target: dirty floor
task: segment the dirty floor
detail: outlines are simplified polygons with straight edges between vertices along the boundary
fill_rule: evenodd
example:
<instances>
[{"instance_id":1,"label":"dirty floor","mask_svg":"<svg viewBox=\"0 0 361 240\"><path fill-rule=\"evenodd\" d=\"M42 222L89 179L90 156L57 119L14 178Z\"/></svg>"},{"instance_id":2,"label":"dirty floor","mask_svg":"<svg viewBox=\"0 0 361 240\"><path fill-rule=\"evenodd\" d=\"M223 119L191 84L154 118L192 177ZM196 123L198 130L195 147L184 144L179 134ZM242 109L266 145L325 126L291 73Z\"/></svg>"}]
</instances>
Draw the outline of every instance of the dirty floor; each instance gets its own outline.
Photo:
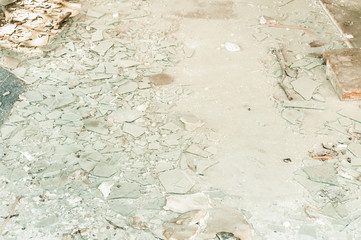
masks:
<instances>
[{"instance_id":1,"label":"dirty floor","mask_svg":"<svg viewBox=\"0 0 361 240\"><path fill-rule=\"evenodd\" d=\"M138 239L263 239L267 240L314 239L361 239L361 208L361 177L361 110L359 102L340 102L327 78L322 53L326 50L346 47L338 31L316 0L218 0L82 1L82 9L60 36L44 50L42 57L28 57L2 50L2 58L16 58L19 63L11 66L11 71L27 83L27 87L1 127L0 150L0 230L2 239Z\"/></svg>"}]
</instances>

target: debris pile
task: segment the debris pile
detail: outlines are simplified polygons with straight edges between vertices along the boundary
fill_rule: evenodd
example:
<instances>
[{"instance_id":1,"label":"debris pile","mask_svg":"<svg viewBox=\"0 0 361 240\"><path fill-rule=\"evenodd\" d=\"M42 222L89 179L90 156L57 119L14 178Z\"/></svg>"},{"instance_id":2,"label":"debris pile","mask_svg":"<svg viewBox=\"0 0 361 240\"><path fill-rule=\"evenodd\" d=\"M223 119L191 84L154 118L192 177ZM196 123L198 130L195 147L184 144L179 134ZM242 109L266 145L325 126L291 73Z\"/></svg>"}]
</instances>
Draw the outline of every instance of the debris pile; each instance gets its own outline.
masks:
<instances>
[{"instance_id":1,"label":"debris pile","mask_svg":"<svg viewBox=\"0 0 361 240\"><path fill-rule=\"evenodd\" d=\"M71 2L64 0L52 0L48 1L38 0L33 0L29 1L25 0L18 0L11 4L6 6L7 9L0 18L0 46L11 50L17 52L29 55L40 55L42 52L41 48L45 46L53 40L63 29L64 24L67 19L76 16L79 12L81 6L79 3Z\"/></svg>"},{"instance_id":2,"label":"debris pile","mask_svg":"<svg viewBox=\"0 0 361 240\"><path fill-rule=\"evenodd\" d=\"M167 205L163 208L180 214L179 216L171 221L164 224L164 237L168 240L180 240L203 239L215 239L219 233L227 233L232 234L233 237L243 240L252 240L254 235L252 226L248 224L239 210L224 206L217 203L212 203L207 195L203 193L195 193L197 194L183 195L172 195L167 198Z\"/></svg>"},{"instance_id":3,"label":"debris pile","mask_svg":"<svg viewBox=\"0 0 361 240\"><path fill-rule=\"evenodd\" d=\"M295 172L295 180L308 190L312 199L305 208L305 214L312 219L320 219L320 221L327 221L326 219L330 218L337 222L337 227L343 231L354 231L356 227L360 224L361 213L356 206L360 205L361 183L361 120L358 114L354 111L348 111L344 110L338 112L340 117L335 121L326 124L327 131L334 131L344 136L344 140L335 143L321 144L322 148L315 151L310 151L310 157L303 161L304 166L299 170Z\"/></svg>"},{"instance_id":4,"label":"debris pile","mask_svg":"<svg viewBox=\"0 0 361 240\"><path fill-rule=\"evenodd\" d=\"M32 236L39 239L50 239L54 236L108 239L120 237L124 239L152 239L163 236L162 230L165 198L165 194L185 194L191 192L198 183L197 177L216 163L211 157L217 152L213 146L217 138L216 134L205 126L203 121L186 112L176 112L173 108L179 99L192 93L166 73L167 67L173 66L181 59L187 57L188 50L169 35L158 30L156 25L139 16L146 15L147 3L142 1L143 10L133 9L133 2L118 2L105 6L92 7L57 38L45 57L34 59L18 56L19 64L12 70L29 84L28 89L20 98L6 122L1 126L0 153L2 160L0 164L0 195L3 200L0 215L5 217L16 196L22 196L15 210L16 217L10 219L2 235L8 238L15 236Z\"/></svg>"}]
</instances>

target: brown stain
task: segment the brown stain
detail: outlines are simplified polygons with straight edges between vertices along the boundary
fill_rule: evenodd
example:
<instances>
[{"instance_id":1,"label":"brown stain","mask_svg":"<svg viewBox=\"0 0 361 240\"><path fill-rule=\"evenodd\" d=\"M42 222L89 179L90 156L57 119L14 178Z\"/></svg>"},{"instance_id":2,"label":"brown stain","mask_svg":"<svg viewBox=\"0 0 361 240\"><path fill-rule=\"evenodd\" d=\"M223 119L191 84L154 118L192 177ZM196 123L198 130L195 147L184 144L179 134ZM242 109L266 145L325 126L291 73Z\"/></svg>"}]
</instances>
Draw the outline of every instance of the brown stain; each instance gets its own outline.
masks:
<instances>
[{"instance_id":1,"label":"brown stain","mask_svg":"<svg viewBox=\"0 0 361 240\"><path fill-rule=\"evenodd\" d=\"M159 74L157 74L150 77L150 81L156 86L159 86L171 84L174 80L175 79L171 76L167 74L163 73Z\"/></svg>"},{"instance_id":2,"label":"brown stain","mask_svg":"<svg viewBox=\"0 0 361 240\"><path fill-rule=\"evenodd\" d=\"M235 17L236 15L233 9L234 5L233 1L216 1L211 3L209 2L203 3L199 3L197 0L198 9L188 12L184 13L176 12L175 15L182 17L188 18L203 19L230 19Z\"/></svg>"},{"instance_id":3,"label":"brown stain","mask_svg":"<svg viewBox=\"0 0 361 240\"><path fill-rule=\"evenodd\" d=\"M320 40L315 40L309 43L309 45L310 47L315 48L319 47L324 46L324 43Z\"/></svg>"}]
</instances>

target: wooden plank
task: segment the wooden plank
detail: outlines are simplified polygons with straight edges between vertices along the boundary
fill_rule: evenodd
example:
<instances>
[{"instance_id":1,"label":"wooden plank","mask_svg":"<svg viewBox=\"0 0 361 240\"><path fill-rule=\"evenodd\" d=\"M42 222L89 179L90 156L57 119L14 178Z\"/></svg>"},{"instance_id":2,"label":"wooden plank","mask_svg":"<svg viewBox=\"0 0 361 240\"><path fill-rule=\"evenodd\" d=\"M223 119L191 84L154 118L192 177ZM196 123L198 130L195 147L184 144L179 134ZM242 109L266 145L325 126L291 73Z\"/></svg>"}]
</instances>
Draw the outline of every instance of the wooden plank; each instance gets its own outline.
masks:
<instances>
[{"instance_id":1,"label":"wooden plank","mask_svg":"<svg viewBox=\"0 0 361 240\"><path fill-rule=\"evenodd\" d=\"M333 86L338 96L342 100L361 100L361 49L355 48L350 49L345 49L331 50L324 52L324 58L326 61L326 71L327 75Z\"/></svg>"},{"instance_id":2,"label":"wooden plank","mask_svg":"<svg viewBox=\"0 0 361 240\"><path fill-rule=\"evenodd\" d=\"M343 33L346 43L348 43L349 47L357 47L361 48L361 0L320 0L325 9L328 13L341 32Z\"/></svg>"}]
</instances>

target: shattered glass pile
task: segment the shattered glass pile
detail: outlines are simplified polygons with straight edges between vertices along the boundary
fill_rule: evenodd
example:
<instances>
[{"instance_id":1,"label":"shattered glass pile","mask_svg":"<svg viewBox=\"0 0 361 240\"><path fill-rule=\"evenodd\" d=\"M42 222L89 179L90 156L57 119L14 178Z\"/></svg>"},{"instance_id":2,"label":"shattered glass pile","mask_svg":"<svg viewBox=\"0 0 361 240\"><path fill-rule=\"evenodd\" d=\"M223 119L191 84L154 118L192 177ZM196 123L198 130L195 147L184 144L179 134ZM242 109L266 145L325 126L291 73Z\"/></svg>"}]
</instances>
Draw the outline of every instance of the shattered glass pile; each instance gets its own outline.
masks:
<instances>
[{"instance_id":1,"label":"shattered glass pile","mask_svg":"<svg viewBox=\"0 0 361 240\"><path fill-rule=\"evenodd\" d=\"M361 235L359 230L361 215L360 207L361 181L361 123L360 106L358 102L339 102L326 75L326 68L322 53L330 49L346 48L345 44L334 36L327 35L326 26L316 24L318 14L317 12L301 24L308 26L308 30L318 33L322 37L311 34L298 42L296 47L290 43L279 41L276 47L270 48L268 56L264 63L267 74L273 78L274 92L270 98L275 104L276 109L280 116L296 134L311 136L320 141L317 146L305 145L308 150L304 156L300 156L301 166L295 172L292 180L303 186L306 191L304 199L299 200L299 205L282 226L272 226L276 232L297 231L305 239L319 239L322 228L329 228L338 233L331 236L335 239L359 239ZM261 17L260 24L265 25L271 21L276 27L278 22L269 17ZM292 228L295 222L302 224L300 228ZM287 164L291 163L292 159L286 158L282 160ZM308 218L302 220L300 212Z\"/></svg>"},{"instance_id":2,"label":"shattered glass pile","mask_svg":"<svg viewBox=\"0 0 361 240\"><path fill-rule=\"evenodd\" d=\"M167 67L172 67L182 58L191 57L193 51L182 46L166 32L160 32L147 16L146 2L141 1L121 2L106 1L110 3L89 4L85 13L79 15L46 52L44 57L34 59L18 56L21 64L13 66L13 72L29 83L27 91L20 98L7 121L1 126L0 155L2 159L0 163L0 216L5 218L17 197L22 196L2 235L8 239L150 239L163 238L164 222L170 224L180 214L164 209L166 196L207 190L198 184L203 171L217 163L211 158L216 152L217 135L205 126L203 121L185 112L176 112L172 109L178 99L191 94L189 90L175 81L170 75L163 73ZM237 214L235 218L243 219L242 213L235 209L218 207L214 214ZM236 223L243 227L242 231L250 237L251 227L244 221ZM217 231L209 229L207 236L216 237ZM211 199L210 195L201 194L204 198ZM170 227L164 234L172 234Z\"/></svg>"}]
</instances>

